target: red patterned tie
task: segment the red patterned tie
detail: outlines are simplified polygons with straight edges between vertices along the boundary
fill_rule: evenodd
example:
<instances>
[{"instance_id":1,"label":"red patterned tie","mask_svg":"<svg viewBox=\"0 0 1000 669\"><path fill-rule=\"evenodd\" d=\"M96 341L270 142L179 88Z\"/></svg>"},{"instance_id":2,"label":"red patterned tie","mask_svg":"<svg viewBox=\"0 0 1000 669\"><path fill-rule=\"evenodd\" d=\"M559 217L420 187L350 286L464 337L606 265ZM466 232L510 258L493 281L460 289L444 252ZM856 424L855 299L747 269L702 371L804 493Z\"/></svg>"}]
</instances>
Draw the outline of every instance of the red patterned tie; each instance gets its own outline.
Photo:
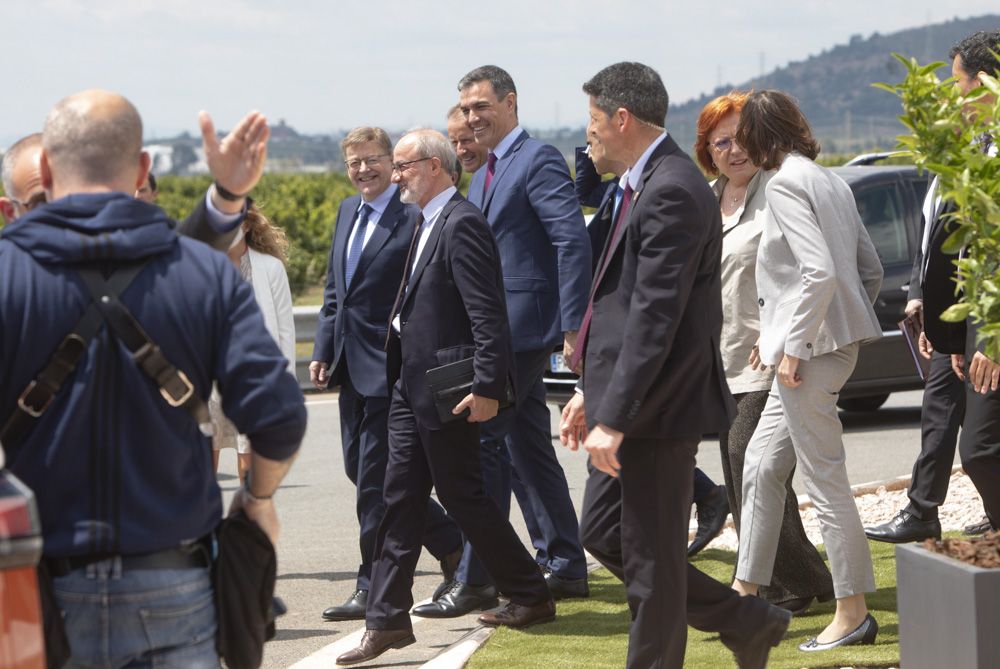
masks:
<instances>
[{"instance_id":1,"label":"red patterned tie","mask_svg":"<svg viewBox=\"0 0 1000 669\"><path fill-rule=\"evenodd\" d=\"M495 173L495 166L497 161L497 157L495 153L491 152L488 154L487 169L485 179L484 190L483 194L485 199L486 194L487 194Z\"/></svg>"},{"instance_id":2,"label":"red patterned tie","mask_svg":"<svg viewBox=\"0 0 1000 669\"><path fill-rule=\"evenodd\" d=\"M597 287L603 278L611 257L612 251L624 229L632 201L633 190L631 185L627 183L622 196L619 215L605 248L603 261L597 271L592 287L590 299L577 336L577 345L570 362L570 369L575 370L584 356L590 324L593 316L594 297Z\"/></svg>"}]
</instances>

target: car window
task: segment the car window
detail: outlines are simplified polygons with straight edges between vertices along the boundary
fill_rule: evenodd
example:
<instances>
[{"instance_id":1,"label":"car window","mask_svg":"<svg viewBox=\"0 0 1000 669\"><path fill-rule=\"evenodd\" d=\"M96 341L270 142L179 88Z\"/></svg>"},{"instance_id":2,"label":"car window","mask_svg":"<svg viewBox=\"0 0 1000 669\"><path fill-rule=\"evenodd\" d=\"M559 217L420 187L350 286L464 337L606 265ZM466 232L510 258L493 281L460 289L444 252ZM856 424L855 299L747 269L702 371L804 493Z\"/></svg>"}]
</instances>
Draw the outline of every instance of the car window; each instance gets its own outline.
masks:
<instances>
[{"instance_id":1,"label":"car window","mask_svg":"<svg viewBox=\"0 0 1000 669\"><path fill-rule=\"evenodd\" d=\"M883 264L904 263L910 262L905 221L898 190L894 183L864 186L854 194L859 212Z\"/></svg>"}]
</instances>

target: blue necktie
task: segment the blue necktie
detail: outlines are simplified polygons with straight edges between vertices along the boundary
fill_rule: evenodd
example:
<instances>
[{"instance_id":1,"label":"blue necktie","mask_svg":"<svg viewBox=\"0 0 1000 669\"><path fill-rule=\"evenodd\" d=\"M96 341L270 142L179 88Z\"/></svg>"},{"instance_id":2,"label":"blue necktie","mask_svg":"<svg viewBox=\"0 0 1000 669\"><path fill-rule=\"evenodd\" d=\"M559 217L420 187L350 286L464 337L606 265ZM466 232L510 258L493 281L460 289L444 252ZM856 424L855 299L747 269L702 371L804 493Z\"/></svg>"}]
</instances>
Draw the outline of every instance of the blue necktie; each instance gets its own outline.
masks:
<instances>
[{"instance_id":1,"label":"blue necktie","mask_svg":"<svg viewBox=\"0 0 1000 669\"><path fill-rule=\"evenodd\" d=\"M362 206L356 227L353 240L347 255L345 270L345 275L346 285L349 287L359 263L363 250L366 230L369 218L372 209L367 203Z\"/></svg>"}]
</instances>

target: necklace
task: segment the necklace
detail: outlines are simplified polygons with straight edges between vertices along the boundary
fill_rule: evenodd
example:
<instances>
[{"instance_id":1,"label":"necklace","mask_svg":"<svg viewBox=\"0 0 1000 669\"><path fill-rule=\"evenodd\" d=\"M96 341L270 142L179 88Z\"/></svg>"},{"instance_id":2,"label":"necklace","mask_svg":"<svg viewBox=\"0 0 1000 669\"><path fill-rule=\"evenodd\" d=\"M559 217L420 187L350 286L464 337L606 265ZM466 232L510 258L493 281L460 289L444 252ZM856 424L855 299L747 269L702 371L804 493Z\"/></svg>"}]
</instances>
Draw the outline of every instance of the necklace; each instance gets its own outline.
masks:
<instances>
[{"instance_id":1,"label":"necklace","mask_svg":"<svg viewBox=\"0 0 1000 669\"><path fill-rule=\"evenodd\" d=\"M737 187L733 186L735 187L730 188L729 201L730 207L735 207L745 198L746 190L745 185L742 189L742 193L737 194L733 191L737 191Z\"/></svg>"}]
</instances>

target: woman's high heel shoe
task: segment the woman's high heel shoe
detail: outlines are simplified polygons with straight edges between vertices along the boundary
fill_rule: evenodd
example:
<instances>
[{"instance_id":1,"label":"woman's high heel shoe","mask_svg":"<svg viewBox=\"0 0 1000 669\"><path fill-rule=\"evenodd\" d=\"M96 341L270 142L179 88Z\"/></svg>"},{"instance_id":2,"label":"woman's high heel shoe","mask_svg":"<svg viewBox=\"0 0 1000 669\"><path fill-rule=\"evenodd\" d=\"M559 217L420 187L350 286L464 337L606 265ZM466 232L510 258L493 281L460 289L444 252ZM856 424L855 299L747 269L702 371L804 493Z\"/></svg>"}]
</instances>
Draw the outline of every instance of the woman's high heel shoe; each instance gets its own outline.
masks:
<instances>
[{"instance_id":1,"label":"woman's high heel shoe","mask_svg":"<svg viewBox=\"0 0 1000 669\"><path fill-rule=\"evenodd\" d=\"M826 643L819 643L815 637L810 639L798 646L799 650L805 652L814 652L827 650L841 646L850 645L870 645L874 643L878 630L877 621L868 613L863 622L851 632L843 637L834 641Z\"/></svg>"}]
</instances>

